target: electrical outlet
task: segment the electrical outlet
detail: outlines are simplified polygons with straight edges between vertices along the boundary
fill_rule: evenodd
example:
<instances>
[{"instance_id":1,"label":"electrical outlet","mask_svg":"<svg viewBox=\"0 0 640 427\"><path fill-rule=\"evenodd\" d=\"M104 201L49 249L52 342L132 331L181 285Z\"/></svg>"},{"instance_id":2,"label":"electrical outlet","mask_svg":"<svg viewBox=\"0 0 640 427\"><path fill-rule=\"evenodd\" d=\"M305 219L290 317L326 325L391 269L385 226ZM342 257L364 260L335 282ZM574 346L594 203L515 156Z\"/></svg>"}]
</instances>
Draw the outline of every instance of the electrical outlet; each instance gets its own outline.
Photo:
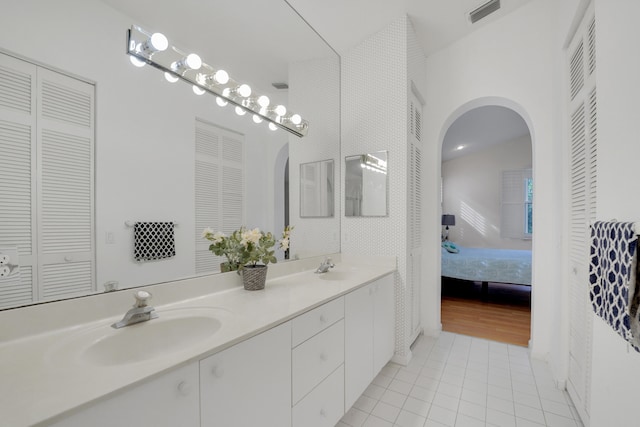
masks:
<instances>
[{"instance_id":1,"label":"electrical outlet","mask_svg":"<svg viewBox=\"0 0 640 427\"><path fill-rule=\"evenodd\" d=\"M8 277L10 275L11 271L11 270L7 265L4 265L0 266L0 278Z\"/></svg>"},{"instance_id":2,"label":"electrical outlet","mask_svg":"<svg viewBox=\"0 0 640 427\"><path fill-rule=\"evenodd\" d=\"M9 264L11 260L10 259L9 255L0 253L0 265L4 265Z\"/></svg>"}]
</instances>

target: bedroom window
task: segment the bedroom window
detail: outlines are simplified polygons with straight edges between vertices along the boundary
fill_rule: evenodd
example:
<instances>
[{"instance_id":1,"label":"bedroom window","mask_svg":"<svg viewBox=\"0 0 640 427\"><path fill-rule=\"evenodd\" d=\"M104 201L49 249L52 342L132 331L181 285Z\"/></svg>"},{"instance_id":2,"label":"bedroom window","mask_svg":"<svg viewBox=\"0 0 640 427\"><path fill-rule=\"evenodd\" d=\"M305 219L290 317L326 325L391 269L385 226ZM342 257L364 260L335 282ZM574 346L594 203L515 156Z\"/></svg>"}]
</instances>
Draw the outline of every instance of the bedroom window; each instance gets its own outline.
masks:
<instances>
[{"instance_id":1,"label":"bedroom window","mask_svg":"<svg viewBox=\"0 0 640 427\"><path fill-rule=\"evenodd\" d=\"M532 237L533 227L532 217L533 209L533 182L531 169L526 169L522 170L511 170L502 172L501 211L501 226L500 233L502 238L530 239Z\"/></svg>"},{"instance_id":2,"label":"bedroom window","mask_svg":"<svg viewBox=\"0 0 640 427\"><path fill-rule=\"evenodd\" d=\"M531 237L533 230L533 217L532 219L533 211L533 178L526 178L525 181L525 237Z\"/></svg>"}]
</instances>

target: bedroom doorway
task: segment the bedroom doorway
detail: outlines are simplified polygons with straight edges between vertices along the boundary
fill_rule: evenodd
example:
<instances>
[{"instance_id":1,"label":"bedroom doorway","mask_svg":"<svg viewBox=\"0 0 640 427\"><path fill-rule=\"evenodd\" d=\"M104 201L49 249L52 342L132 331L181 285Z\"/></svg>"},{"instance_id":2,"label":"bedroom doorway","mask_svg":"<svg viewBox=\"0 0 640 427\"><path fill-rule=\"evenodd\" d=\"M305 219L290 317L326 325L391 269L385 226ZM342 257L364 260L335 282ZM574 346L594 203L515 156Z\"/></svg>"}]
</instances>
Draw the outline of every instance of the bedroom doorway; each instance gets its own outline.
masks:
<instances>
[{"instance_id":1,"label":"bedroom doorway","mask_svg":"<svg viewBox=\"0 0 640 427\"><path fill-rule=\"evenodd\" d=\"M460 115L448 128L443 139L441 166L441 205L442 209L441 320L443 330L527 347L530 338L531 320L531 256L533 228L532 215L533 207L532 138L526 122L515 110L499 105L483 105L471 109Z\"/></svg>"}]
</instances>

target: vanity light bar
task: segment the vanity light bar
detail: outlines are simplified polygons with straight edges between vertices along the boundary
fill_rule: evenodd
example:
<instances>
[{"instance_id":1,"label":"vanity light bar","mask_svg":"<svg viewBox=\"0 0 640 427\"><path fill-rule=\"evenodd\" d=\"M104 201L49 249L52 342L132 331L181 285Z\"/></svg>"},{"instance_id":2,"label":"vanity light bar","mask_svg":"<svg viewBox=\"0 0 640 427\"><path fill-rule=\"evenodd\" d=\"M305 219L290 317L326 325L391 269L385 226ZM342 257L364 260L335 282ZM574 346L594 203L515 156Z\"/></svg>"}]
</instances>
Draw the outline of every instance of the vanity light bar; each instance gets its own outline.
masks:
<instances>
[{"instance_id":1,"label":"vanity light bar","mask_svg":"<svg viewBox=\"0 0 640 427\"><path fill-rule=\"evenodd\" d=\"M218 105L223 106L230 104L236 107L236 112L241 115L249 113L255 123L266 122L272 130L280 128L300 137L307 135L309 123L298 114L290 112L283 105L271 105L268 97L254 93L248 85L240 83L234 80L223 70L216 69L201 60L199 55L186 53L175 47L168 44L168 40L161 33L150 33L137 26L133 26L127 32L127 52L131 57L131 62L138 67L148 64L164 72L166 79L171 82L182 80L192 85L194 93L199 94L209 93L215 96Z\"/></svg>"}]
</instances>

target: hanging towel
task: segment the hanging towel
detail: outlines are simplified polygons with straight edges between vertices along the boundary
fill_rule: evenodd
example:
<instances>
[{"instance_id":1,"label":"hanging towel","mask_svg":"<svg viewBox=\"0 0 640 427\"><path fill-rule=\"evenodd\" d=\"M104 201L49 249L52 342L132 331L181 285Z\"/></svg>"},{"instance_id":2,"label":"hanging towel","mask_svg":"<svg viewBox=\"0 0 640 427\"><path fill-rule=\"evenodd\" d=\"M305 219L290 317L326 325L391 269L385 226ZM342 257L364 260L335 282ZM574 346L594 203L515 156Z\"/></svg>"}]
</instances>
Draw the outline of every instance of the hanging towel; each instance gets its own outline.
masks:
<instances>
[{"instance_id":1,"label":"hanging towel","mask_svg":"<svg viewBox=\"0 0 640 427\"><path fill-rule=\"evenodd\" d=\"M134 257L136 261L143 261L163 259L175 256L174 222L134 222Z\"/></svg>"},{"instance_id":2,"label":"hanging towel","mask_svg":"<svg viewBox=\"0 0 640 427\"><path fill-rule=\"evenodd\" d=\"M640 328L637 324L639 295L636 288L637 262L637 236L634 229L633 223L613 222L596 222L591 227L590 272L589 276L590 284L590 298L594 312L626 340L633 345L636 350L640 352Z\"/></svg>"}]
</instances>

